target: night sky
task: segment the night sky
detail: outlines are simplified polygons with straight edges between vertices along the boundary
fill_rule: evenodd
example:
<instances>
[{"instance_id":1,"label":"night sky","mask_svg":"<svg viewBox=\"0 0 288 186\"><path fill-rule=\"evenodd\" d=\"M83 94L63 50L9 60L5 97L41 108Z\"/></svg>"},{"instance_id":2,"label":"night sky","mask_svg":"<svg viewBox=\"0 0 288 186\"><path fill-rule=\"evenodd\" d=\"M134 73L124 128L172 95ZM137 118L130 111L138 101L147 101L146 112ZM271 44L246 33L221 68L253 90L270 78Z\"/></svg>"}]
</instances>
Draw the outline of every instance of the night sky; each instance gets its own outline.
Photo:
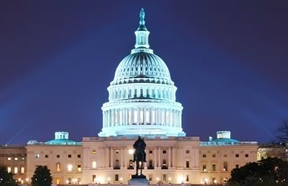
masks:
<instances>
[{"instance_id":1,"label":"night sky","mask_svg":"<svg viewBox=\"0 0 288 186\"><path fill-rule=\"evenodd\" d=\"M276 129L284 119L288 119L288 3L284 1L176 1L109 1L105 0L67 1L0 1L0 144L24 144L31 140L46 141L54 138L54 131L68 131L72 139L79 141L84 137L97 136L102 127L101 105L108 100L107 88L113 79L117 65L127 55L134 46L135 40L134 32L137 28L139 20L139 11L142 6L146 13L146 25L150 33L150 46L167 64L173 80L178 88L177 100L184 105L183 116L183 127L188 136L200 136L201 141L208 140L209 135L215 137L216 130L231 130L233 138L246 141L268 142L273 139Z\"/></svg>"}]
</instances>

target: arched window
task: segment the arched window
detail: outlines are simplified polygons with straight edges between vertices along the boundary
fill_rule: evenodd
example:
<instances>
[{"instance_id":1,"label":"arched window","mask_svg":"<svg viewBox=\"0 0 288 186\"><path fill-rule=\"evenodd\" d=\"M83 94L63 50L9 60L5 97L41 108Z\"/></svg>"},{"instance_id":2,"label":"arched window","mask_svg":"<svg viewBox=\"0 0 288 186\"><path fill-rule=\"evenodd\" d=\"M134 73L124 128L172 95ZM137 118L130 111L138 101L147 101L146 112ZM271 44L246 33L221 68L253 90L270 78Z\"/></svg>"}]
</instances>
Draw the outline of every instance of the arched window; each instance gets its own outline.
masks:
<instances>
[{"instance_id":1,"label":"arched window","mask_svg":"<svg viewBox=\"0 0 288 186\"><path fill-rule=\"evenodd\" d=\"M166 166L166 161L167 160L163 159L163 166Z\"/></svg>"},{"instance_id":2,"label":"arched window","mask_svg":"<svg viewBox=\"0 0 288 186\"><path fill-rule=\"evenodd\" d=\"M228 164L229 163L225 162L223 164L223 171L228 171Z\"/></svg>"},{"instance_id":3,"label":"arched window","mask_svg":"<svg viewBox=\"0 0 288 186\"><path fill-rule=\"evenodd\" d=\"M151 160L149 160L149 164L148 167L153 167L153 161Z\"/></svg>"},{"instance_id":4,"label":"arched window","mask_svg":"<svg viewBox=\"0 0 288 186\"><path fill-rule=\"evenodd\" d=\"M92 161L92 168L96 168L97 166L97 162L96 161Z\"/></svg>"},{"instance_id":5,"label":"arched window","mask_svg":"<svg viewBox=\"0 0 288 186\"><path fill-rule=\"evenodd\" d=\"M57 163L56 164L56 171L59 172L61 171L61 166L59 162Z\"/></svg>"}]
</instances>

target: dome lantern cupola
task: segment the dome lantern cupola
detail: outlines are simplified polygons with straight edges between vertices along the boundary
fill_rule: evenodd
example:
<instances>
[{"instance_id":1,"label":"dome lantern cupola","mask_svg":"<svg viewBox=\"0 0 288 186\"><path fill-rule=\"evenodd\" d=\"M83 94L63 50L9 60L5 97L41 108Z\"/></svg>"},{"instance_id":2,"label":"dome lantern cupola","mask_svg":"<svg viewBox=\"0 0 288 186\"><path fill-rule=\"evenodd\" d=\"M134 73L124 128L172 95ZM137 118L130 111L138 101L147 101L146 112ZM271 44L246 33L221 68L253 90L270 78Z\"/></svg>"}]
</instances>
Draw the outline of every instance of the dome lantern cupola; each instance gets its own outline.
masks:
<instances>
[{"instance_id":1,"label":"dome lantern cupola","mask_svg":"<svg viewBox=\"0 0 288 186\"><path fill-rule=\"evenodd\" d=\"M145 12L143 8L140 11L140 13L139 18L140 16L139 26L137 30L136 32L135 30L136 40L135 49L131 51L133 52L131 53L142 51L136 49L145 49L145 48L149 49L149 36L150 32L147 29L145 25ZM152 52L151 50L150 52Z\"/></svg>"}]
</instances>

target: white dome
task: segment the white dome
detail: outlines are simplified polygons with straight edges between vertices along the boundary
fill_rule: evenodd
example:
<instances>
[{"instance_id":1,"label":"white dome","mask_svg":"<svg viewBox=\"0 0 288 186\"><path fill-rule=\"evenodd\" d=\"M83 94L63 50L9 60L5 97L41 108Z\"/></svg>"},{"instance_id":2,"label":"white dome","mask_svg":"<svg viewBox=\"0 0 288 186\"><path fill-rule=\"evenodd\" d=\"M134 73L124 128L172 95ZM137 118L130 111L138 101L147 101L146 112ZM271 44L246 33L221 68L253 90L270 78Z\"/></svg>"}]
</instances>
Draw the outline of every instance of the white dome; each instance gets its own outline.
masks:
<instances>
[{"instance_id":1,"label":"white dome","mask_svg":"<svg viewBox=\"0 0 288 186\"><path fill-rule=\"evenodd\" d=\"M140 82L145 83L145 82L150 83L157 83L170 85L174 84L171 79L169 70L164 61L160 57L156 55L151 52L138 51L127 56L121 61L116 70L114 79L111 83L111 85Z\"/></svg>"}]
</instances>

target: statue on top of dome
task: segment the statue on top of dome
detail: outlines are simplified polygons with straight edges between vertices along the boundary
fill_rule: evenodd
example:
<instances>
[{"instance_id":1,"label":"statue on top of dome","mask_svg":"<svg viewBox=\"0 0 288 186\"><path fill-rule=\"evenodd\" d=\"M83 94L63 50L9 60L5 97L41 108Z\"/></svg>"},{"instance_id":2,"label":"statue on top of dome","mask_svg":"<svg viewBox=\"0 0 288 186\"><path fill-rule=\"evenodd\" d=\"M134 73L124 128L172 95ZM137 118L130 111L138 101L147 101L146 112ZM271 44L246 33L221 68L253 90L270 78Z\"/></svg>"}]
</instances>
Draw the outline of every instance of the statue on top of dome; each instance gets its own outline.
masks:
<instances>
[{"instance_id":1,"label":"statue on top of dome","mask_svg":"<svg viewBox=\"0 0 288 186\"><path fill-rule=\"evenodd\" d=\"M139 24L140 24L138 30L147 30L145 26L145 12L143 8L141 8L139 15L140 19Z\"/></svg>"}]
</instances>

